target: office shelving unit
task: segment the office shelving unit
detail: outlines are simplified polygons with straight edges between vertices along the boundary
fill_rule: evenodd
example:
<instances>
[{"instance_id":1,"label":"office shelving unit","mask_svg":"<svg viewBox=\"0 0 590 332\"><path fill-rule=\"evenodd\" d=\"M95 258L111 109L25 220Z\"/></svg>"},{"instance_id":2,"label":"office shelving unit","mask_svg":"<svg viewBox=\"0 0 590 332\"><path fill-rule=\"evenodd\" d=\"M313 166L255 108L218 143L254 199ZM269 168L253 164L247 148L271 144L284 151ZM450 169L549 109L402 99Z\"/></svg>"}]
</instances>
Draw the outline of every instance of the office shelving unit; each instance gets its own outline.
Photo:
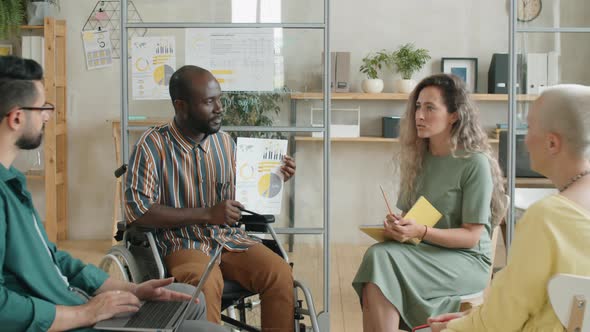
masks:
<instances>
[{"instance_id":1,"label":"office shelving unit","mask_svg":"<svg viewBox=\"0 0 590 332\"><path fill-rule=\"evenodd\" d=\"M26 172L27 180L38 181L44 181L45 191L45 216L43 223L50 241L66 240L68 227L67 212L67 105L67 88L66 55L67 50L66 37L66 20L57 20L51 17L45 17L43 26L21 26L21 33L29 35L40 34L44 37L44 81L47 102L52 103L56 108L55 112L46 126L43 144L44 166L43 170Z\"/></svg>"},{"instance_id":2,"label":"office shelving unit","mask_svg":"<svg viewBox=\"0 0 590 332\"><path fill-rule=\"evenodd\" d=\"M508 166L507 171L508 189L507 193L511 198L509 213L507 219L507 250L509 250L510 244L513 238L515 222L514 217L514 206L515 188L518 180L515 178L516 132L516 119L517 103L519 100L519 96L516 91L516 81L519 68L517 68L517 56L522 50L517 49L517 38L529 34L539 34L543 33L548 34L573 33L590 33L590 27L562 27L561 24L554 24L550 27L538 26L518 22L517 17L517 0L510 0L509 17L509 73L508 100L509 104L508 123ZM553 4L558 6L547 10L557 10L559 15L561 11L561 2L558 1Z\"/></svg>"}]
</instances>

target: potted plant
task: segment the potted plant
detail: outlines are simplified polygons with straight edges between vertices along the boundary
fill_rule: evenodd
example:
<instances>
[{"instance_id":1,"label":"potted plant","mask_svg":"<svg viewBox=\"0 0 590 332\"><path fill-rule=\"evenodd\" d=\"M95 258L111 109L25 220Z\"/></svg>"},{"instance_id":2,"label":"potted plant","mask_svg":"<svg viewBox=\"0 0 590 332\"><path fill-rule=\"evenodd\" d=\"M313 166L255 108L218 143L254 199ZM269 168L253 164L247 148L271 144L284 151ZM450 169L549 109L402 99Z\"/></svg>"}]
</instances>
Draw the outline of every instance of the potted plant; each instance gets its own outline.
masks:
<instances>
[{"instance_id":1,"label":"potted plant","mask_svg":"<svg viewBox=\"0 0 590 332\"><path fill-rule=\"evenodd\" d=\"M284 96L287 91L281 90L273 92L255 92L249 91L227 92L222 94L221 99L224 109L224 115L222 121L222 126L257 126L268 127L273 125L273 116L279 115ZM231 132L230 134L234 139L238 136L245 137L278 138L284 138L279 132Z\"/></svg>"},{"instance_id":2,"label":"potted plant","mask_svg":"<svg viewBox=\"0 0 590 332\"><path fill-rule=\"evenodd\" d=\"M8 39L13 32L17 30L20 25L24 23L25 5L22 0L2 0L0 3L0 39Z\"/></svg>"},{"instance_id":3,"label":"potted plant","mask_svg":"<svg viewBox=\"0 0 590 332\"><path fill-rule=\"evenodd\" d=\"M428 50L424 49L416 49L412 43L407 43L391 54L387 62L386 62L389 66L394 65L397 67L397 71L401 73L402 79L395 82L396 91L403 93L410 93L413 89L416 83L412 79L413 74L421 69L425 65L427 61L431 59Z\"/></svg>"},{"instance_id":4,"label":"potted plant","mask_svg":"<svg viewBox=\"0 0 590 332\"><path fill-rule=\"evenodd\" d=\"M59 8L59 0L30 0L27 5L27 9L28 25L44 25L44 18L47 17L55 16L55 15Z\"/></svg>"},{"instance_id":5,"label":"potted plant","mask_svg":"<svg viewBox=\"0 0 590 332\"><path fill-rule=\"evenodd\" d=\"M381 69L383 65L388 63L389 55L383 50L374 54L370 53L362 59L362 64L360 67L360 72L365 74L367 77L367 79L363 80L361 86L363 91L367 93L380 93L383 89L383 80L378 78L378 73Z\"/></svg>"}]
</instances>

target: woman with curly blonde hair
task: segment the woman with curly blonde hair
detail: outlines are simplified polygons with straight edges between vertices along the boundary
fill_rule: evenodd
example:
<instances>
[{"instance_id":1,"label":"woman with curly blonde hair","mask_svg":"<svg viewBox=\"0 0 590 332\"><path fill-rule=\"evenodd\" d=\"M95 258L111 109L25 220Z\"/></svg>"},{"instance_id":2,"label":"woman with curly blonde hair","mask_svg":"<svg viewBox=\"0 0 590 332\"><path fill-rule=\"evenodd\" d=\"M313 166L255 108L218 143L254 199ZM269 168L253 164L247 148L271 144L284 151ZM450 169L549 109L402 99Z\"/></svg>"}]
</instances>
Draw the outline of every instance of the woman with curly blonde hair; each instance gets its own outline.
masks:
<instances>
[{"instance_id":1,"label":"woman with curly blonde hair","mask_svg":"<svg viewBox=\"0 0 590 332\"><path fill-rule=\"evenodd\" d=\"M362 303L364 331L397 331L401 323L411 327L422 324L431 316L459 310L461 295L476 293L483 290L487 284L491 262L491 235L493 225L501 219L505 203L502 174L478 118L477 110L461 80L454 75L440 74L428 77L420 82L411 94L401 130L400 191L397 207L402 211L401 215L387 215L384 221L385 236L391 241L376 244L367 250L353 283ZM420 196L424 196L443 216L433 228L403 217ZM413 237L422 240L417 246L403 243Z\"/></svg>"}]
</instances>

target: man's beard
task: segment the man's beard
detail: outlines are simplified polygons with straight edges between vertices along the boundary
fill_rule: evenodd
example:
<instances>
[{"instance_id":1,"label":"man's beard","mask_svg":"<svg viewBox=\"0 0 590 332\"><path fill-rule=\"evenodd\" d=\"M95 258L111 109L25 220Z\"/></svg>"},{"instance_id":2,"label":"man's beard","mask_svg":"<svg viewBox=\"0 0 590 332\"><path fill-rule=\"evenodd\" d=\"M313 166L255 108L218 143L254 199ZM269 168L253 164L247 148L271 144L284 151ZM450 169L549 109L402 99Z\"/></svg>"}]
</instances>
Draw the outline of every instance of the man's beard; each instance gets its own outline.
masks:
<instances>
[{"instance_id":1,"label":"man's beard","mask_svg":"<svg viewBox=\"0 0 590 332\"><path fill-rule=\"evenodd\" d=\"M34 137L28 137L24 135L19 138L16 142L15 144L19 149L26 150L32 150L38 148L41 144L43 136L45 126L43 125L41 132L36 136Z\"/></svg>"},{"instance_id":2,"label":"man's beard","mask_svg":"<svg viewBox=\"0 0 590 332\"><path fill-rule=\"evenodd\" d=\"M207 122L202 122L197 119L191 114L189 112L189 116L188 121L192 130L195 130L206 135L209 135L217 133L220 129L221 126L215 126L211 125L209 121Z\"/></svg>"}]
</instances>

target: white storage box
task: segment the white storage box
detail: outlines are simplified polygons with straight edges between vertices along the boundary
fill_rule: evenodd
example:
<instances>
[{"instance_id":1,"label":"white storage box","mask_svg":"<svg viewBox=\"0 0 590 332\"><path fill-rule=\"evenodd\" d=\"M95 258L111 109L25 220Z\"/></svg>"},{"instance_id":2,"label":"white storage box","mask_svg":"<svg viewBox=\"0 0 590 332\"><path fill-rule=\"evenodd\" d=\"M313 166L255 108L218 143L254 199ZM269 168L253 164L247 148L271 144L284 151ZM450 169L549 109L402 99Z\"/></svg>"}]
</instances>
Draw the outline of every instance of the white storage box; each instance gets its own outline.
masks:
<instances>
[{"instance_id":1,"label":"white storage box","mask_svg":"<svg viewBox=\"0 0 590 332\"><path fill-rule=\"evenodd\" d=\"M360 107L351 109L331 108L331 122L330 129L331 137L360 137ZM317 108L311 107L311 127L322 127L324 116L323 108ZM311 137L323 137L323 132L313 132Z\"/></svg>"}]
</instances>

